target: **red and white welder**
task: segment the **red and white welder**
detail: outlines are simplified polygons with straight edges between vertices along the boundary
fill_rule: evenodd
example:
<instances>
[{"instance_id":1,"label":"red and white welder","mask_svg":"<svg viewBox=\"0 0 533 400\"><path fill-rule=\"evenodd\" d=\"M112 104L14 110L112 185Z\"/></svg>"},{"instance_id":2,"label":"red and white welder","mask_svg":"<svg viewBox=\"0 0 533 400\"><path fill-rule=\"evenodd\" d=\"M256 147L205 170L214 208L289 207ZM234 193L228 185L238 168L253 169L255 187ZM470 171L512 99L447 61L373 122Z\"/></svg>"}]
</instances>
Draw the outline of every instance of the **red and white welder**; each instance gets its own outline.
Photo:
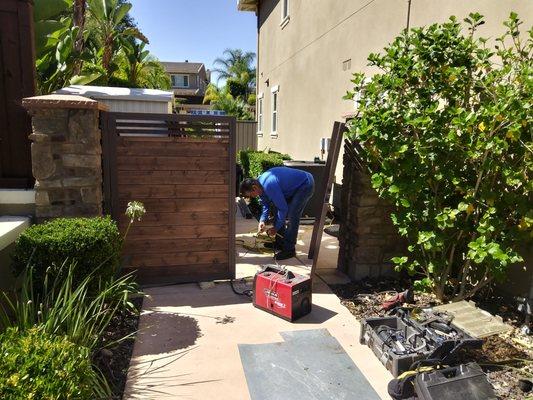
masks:
<instances>
[{"instance_id":1,"label":"red and white welder","mask_svg":"<svg viewBox=\"0 0 533 400\"><path fill-rule=\"evenodd\" d=\"M271 265L268 265L261 271L256 274L254 278L253 289L253 303L255 307L259 308L289 321L293 321L311 312L312 304L312 283L310 277L296 274L286 269Z\"/></svg>"}]
</instances>

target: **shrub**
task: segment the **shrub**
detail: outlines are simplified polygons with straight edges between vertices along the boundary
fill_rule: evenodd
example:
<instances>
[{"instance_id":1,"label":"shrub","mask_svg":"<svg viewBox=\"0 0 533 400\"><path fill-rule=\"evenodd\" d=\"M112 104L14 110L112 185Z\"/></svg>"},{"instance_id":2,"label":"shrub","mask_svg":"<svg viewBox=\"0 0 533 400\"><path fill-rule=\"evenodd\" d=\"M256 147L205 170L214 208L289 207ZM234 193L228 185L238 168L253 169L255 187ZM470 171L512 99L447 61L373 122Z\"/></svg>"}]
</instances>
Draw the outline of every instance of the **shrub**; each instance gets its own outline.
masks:
<instances>
[{"instance_id":1,"label":"shrub","mask_svg":"<svg viewBox=\"0 0 533 400\"><path fill-rule=\"evenodd\" d=\"M519 244L532 236L533 214L530 201L533 170L531 123L531 94L533 90L531 55L533 44L531 36L520 36L519 20L513 12L505 25L508 30L493 49L487 48L485 39L475 37L476 28L484 22L480 14L471 14L466 20L469 33L463 34L462 26L453 16L449 22L411 30L396 38L382 53L369 55L370 65L381 72L369 79L357 72L354 77L355 91L346 97L353 99L355 93L360 93L359 114L350 127L350 135L361 143L374 187L382 197L391 200L399 208L391 217L399 232L409 240L408 254L392 259L397 265L412 274L422 274L425 279L415 282L419 288L431 289L439 298L457 300L471 296L494 280L504 278L509 265L523 260L516 250Z\"/></svg>"},{"instance_id":2,"label":"shrub","mask_svg":"<svg viewBox=\"0 0 533 400\"><path fill-rule=\"evenodd\" d=\"M119 310L127 308L134 309L134 305L130 301L131 295L140 294L138 287L131 274L118 278L112 278L104 281L99 277L88 275L75 286L73 280L77 266L72 264L62 266L63 271L55 276L54 280L49 279L49 272L45 274L42 286L35 286L32 274L33 268L29 268L24 277L20 291L14 299L6 293L0 293L0 329L8 327L15 327L21 331L28 330L35 326L41 326L43 333L65 335L74 343L92 350L97 350L101 342L102 335L112 319Z\"/></svg>"},{"instance_id":3,"label":"shrub","mask_svg":"<svg viewBox=\"0 0 533 400\"><path fill-rule=\"evenodd\" d=\"M60 270L65 261L76 263L74 282L76 284L82 281L84 277L92 273L98 268L97 275L105 279L114 275L119 265L122 240L116 224L109 218L96 217L94 218L60 218L41 224L32 226L23 232L17 241L13 257L13 264L17 275L25 270L29 262L33 268L33 274L37 287L42 286L46 270L50 267L49 276L53 280Z\"/></svg>"},{"instance_id":4,"label":"shrub","mask_svg":"<svg viewBox=\"0 0 533 400\"><path fill-rule=\"evenodd\" d=\"M95 370L91 364L90 352L87 348L76 345L64 336L50 335L35 327L26 331L21 332L16 328L10 328L0 335L0 398L16 400L39 399L84 399L110 398L110 390L99 371Z\"/></svg>"},{"instance_id":5,"label":"shrub","mask_svg":"<svg viewBox=\"0 0 533 400\"><path fill-rule=\"evenodd\" d=\"M243 169L244 175L246 177L251 177L256 178L270 168L278 166L283 166L283 161L292 159L289 155L271 151L266 152L247 150L241 150L238 155L239 161Z\"/></svg>"}]
</instances>

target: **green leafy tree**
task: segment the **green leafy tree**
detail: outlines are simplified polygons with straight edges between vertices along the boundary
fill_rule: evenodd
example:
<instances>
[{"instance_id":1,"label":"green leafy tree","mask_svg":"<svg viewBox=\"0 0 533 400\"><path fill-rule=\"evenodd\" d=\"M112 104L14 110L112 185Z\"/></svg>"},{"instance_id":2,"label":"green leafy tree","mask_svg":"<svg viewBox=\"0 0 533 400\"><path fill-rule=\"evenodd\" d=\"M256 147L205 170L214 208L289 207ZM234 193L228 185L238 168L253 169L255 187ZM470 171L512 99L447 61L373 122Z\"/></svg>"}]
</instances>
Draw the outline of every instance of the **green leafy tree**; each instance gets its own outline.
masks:
<instances>
[{"instance_id":1,"label":"green leafy tree","mask_svg":"<svg viewBox=\"0 0 533 400\"><path fill-rule=\"evenodd\" d=\"M125 26L125 20L132 6L131 4L122 2L119 0L87 0L88 7L88 11L94 23L94 33L101 45L101 65L105 72L107 80L111 78L118 66L112 61L120 49L124 38L133 37L143 42L148 43L148 39L135 27Z\"/></svg>"},{"instance_id":2,"label":"green leafy tree","mask_svg":"<svg viewBox=\"0 0 533 400\"><path fill-rule=\"evenodd\" d=\"M360 73L354 75L354 91L347 94L348 99L359 97L358 115L350 126L350 136L361 143L373 186L383 198L391 200L398 208L391 218L399 231L409 241L408 254L393 258L397 266L420 278L416 282L418 288L431 290L441 299L459 300L471 296L497 279L503 279L510 265L523 261L517 250L520 244L533 238L532 188L533 154L531 103L533 90L531 57L533 32L529 29L528 36L521 35L519 28L522 23L514 12L505 23L507 32L490 48L486 39L476 37L476 29L484 23L482 16L476 13L465 19L466 29L453 16L448 22L410 30L397 37L381 54L371 54L367 60L380 72L369 78Z\"/></svg>"}]
</instances>

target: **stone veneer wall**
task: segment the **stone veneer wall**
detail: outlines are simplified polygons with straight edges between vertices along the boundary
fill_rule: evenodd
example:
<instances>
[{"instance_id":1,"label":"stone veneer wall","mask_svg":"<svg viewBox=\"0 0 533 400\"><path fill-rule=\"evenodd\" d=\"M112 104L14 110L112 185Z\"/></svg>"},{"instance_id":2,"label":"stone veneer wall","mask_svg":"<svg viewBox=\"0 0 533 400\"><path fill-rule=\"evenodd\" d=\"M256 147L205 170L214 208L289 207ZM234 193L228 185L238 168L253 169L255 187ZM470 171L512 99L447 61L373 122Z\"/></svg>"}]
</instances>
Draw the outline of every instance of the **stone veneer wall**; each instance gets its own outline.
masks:
<instances>
[{"instance_id":1,"label":"stone veneer wall","mask_svg":"<svg viewBox=\"0 0 533 400\"><path fill-rule=\"evenodd\" d=\"M102 187L101 132L99 128L99 111L104 109L103 105L95 101L77 96L68 96L50 95L24 99L23 104L30 112L32 119L31 149L33 174L36 180L35 189L36 219L40 221L55 217L82 216L91 216L102 215Z\"/></svg>"},{"instance_id":2,"label":"stone veneer wall","mask_svg":"<svg viewBox=\"0 0 533 400\"><path fill-rule=\"evenodd\" d=\"M346 149L351 144L347 141L343 157L343 173L341 207L341 221L339 235L339 269L346 273L352 280L359 280L366 277L374 277L385 276L394 274L394 267L390 259L395 256L401 255L404 250L405 246L390 218L390 214L394 208L385 201L379 198L377 192L372 188L369 176L359 168L359 164L354 158L354 154Z\"/></svg>"}]
</instances>

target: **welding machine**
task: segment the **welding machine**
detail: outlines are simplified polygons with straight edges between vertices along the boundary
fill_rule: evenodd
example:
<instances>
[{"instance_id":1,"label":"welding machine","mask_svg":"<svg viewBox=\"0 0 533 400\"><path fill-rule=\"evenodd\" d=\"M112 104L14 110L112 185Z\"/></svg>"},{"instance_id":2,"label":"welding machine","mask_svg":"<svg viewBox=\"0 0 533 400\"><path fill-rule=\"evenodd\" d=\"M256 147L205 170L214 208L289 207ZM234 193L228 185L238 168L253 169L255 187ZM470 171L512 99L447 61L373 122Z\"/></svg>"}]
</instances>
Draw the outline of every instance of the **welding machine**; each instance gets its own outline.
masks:
<instances>
[{"instance_id":1,"label":"welding machine","mask_svg":"<svg viewBox=\"0 0 533 400\"><path fill-rule=\"evenodd\" d=\"M254 306L289 321L293 321L311 312L312 302L312 283L310 277L296 274L276 266L265 266L263 270L257 273L254 278L253 289L253 302Z\"/></svg>"}]
</instances>

